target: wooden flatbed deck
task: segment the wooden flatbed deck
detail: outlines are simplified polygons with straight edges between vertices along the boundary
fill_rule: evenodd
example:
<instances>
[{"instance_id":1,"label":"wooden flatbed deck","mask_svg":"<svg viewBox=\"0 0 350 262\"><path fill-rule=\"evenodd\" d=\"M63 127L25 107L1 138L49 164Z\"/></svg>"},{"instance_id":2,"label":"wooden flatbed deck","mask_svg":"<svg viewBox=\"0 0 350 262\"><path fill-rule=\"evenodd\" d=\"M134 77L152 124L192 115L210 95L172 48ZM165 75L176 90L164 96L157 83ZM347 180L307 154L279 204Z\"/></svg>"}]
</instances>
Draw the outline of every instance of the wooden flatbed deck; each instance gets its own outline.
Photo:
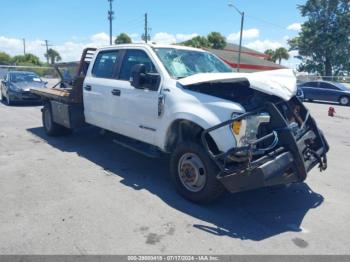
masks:
<instances>
[{"instance_id":1,"label":"wooden flatbed deck","mask_svg":"<svg viewBox=\"0 0 350 262\"><path fill-rule=\"evenodd\" d=\"M45 99L46 98L50 100L53 100L68 104L71 103L77 103L77 102L72 95L72 88L64 88L66 89L58 88L31 88L30 91L35 94Z\"/></svg>"}]
</instances>

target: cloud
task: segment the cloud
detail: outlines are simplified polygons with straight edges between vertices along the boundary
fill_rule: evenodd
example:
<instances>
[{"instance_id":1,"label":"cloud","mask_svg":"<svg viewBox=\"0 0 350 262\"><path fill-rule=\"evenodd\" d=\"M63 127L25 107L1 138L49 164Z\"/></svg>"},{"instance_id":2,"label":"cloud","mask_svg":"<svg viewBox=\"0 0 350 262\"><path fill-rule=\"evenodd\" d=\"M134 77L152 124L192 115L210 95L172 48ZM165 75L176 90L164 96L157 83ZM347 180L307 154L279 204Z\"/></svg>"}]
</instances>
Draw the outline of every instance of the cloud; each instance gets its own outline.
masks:
<instances>
[{"instance_id":1,"label":"cloud","mask_svg":"<svg viewBox=\"0 0 350 262\"><path fill-rule=\"evenodd\" d=\"M193 33L191 34L176 34L176 37L175 35L177 42L183 42L191 39L199 35L197 33Z\"/></svg>"},{"instance_id":2,"label":"cloud","mask_svg":"<svg viewBox=\"0 0 350 262\"><path fill-rule=\"evenodd\" d=\"M251 39L258 38L260 36L260 32L259 30L255 28L250 28L252 29L243 30L243 39ZM233 33L227 36L227 41L231 43L238 41L240 38L240 32L235 32L237 33Z\"/></svg>"},{"instance_id":3,"label":"cloud","mask_svg":"<svg viewBox=\"0 0 350 262\"><path fill-rule=\"evenodd\" d=\"M269 40L270 39L265 39L267 40L257 40L243 45L251 49L262 52L266 51L268 49L277 49L277 48L285 46L285 44L281 42Z\"/></svg>"},{"instance_id":4,"label":"cloud","mask_svg":"<svg viewBox=\"0 0 350 262\"><path fill-rule=\"evenodd\" d=\"M176 34L172 34L165 32L158 32L160 33L156 33L152 38L152 42L154 42L158 44L170 44L182 42L186 41L195 37L199 35L197 33L187 34L182 34L180 33Z\"/></svg>"},{"instance_id":5,"label":"cloud","mask_svg":"<svg viewBox=\"0 0 350 262\"><path fill-rule=\"evenodd\" d=\"M152 42L154 42L158 44L169 44L176 43L176 37L172 34L171 34L164 32L158 32L160 33L156 33L152 38Z\"/></svg>"},{"instance_id":6,"label":"cloud","mask_svg":"<svg viewBox=\"0 0 350 262\"><path fill-rule=\"evenodd\" d=\"M92 42L94 44L98 46L108 45L109 43L110 38L108 34L104 32L100 32L102 33L98 33L91 36L90 39ZM116 37L113 37L113 42L115 38Z\"/></svg>"},{"instance_id":7,"label":"cloud","mask_svg":"<svg viewBox=\"0 0 350 262\"><path fill-rule=\"evenodd\" d=\"M4 52L6 52L12 55L16 54L20 52L23 52L23 44L22 40L13 38L9 38L2 36L0 36L0 50Z\"/></svg>"},{"instance_id":8,"label":"cloud","mask_svg":"<svg viewBox=\"0 0 350 262\"><path fill-rule=\"evenodd\" d=\"M288 30L295 31L300 31L301 29L301 24L299 23L294 23L290 24L287 28Z\"/></svg>"}]
</instances>

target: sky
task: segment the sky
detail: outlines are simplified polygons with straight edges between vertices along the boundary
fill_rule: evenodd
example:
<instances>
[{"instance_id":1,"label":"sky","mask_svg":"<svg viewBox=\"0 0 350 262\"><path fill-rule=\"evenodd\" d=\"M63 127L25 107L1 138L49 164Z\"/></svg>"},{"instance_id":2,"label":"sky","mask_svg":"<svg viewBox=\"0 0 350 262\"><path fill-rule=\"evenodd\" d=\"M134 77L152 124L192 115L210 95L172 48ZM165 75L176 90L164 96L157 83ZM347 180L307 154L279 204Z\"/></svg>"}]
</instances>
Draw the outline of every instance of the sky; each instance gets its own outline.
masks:
<instances>
[{"instance_id":1,"label":"sky","mask_svg":"<svg viewBox=\"0 0 350 262\"><path fill-rule=\"evenodd\" d=\"M172 43L185 41L197 35L206 35L212 31L219 31L226 37L228 42L238 43L241 17L237 11L228 5L229 1L246 14L244 26L243 42L245 46L262 52L270 48L274 49L282 46L287 47L287 39L296 36L304 20L296 7L307 0L232 0L134 0L114 0L113 5L115 13L113 24L113 35L115 36L122 32L128 33L132 38L134 42L139 42L144 29L144 13L148 13L151 36L153 42L162 43ZM75 61L79 59L82 49L88 46L104 46L109 44L109 23L107 19L107 13L109 5L107 0L15 0L0 0L0 51L4 51L12 55L23 54L23 45L22 38L26 39L27 52L37 55L44 61L45 48L42 41L47 39L54 49L60 52L63 61ZM297 63L296 59L292 59L284 64L291 67L295 67ZM291 52L292 57L297 54Z\"/></svg>"}]
</instances>

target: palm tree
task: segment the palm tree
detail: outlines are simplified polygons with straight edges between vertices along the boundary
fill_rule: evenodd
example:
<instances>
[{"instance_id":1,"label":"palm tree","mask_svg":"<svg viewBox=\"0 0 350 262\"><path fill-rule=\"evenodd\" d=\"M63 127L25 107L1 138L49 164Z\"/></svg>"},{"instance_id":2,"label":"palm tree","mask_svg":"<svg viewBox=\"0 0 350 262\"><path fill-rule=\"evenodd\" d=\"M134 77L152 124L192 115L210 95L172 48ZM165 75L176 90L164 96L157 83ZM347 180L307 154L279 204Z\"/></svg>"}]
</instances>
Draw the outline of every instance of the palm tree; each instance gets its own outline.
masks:
<instances>
[{"instance_id":1,"label":"palm tree","mask_svg":"<svg viewBox=\"0 0 350 262\"><path fill-rule=\"evenodd\" d=\"M57 62L62 60L62 59L59 53L55 50L50 48L47 53L46 55L45 53L45 57L49 59L51 64L55 64Z\"/></svg>"},{"instance_id":2,"label":"palm tree","mask_svg":"<svg viewBox=\"0 0 350 262\"><path fill-rule=\"evenodd\" d=\"M274 62L275 64L276 60L275 55L275 51L271 49L269 49L265 51L264 54L266 54L268 56L267 60L270 61Z\"/></svg>"},{"instance_id":3,"label":"palm tree","mask_svg":"<svg viewBox=\"0 0 350 262\"><path fill-rule=\"evenodd\" d=\"M282 47L277 49L276 48L274 58L276 62L278 59L279 63L280 65L283 59L286 60L287 60L291 57L290 56L287 49L286 49Z\"/></svg>"}]
</instances>

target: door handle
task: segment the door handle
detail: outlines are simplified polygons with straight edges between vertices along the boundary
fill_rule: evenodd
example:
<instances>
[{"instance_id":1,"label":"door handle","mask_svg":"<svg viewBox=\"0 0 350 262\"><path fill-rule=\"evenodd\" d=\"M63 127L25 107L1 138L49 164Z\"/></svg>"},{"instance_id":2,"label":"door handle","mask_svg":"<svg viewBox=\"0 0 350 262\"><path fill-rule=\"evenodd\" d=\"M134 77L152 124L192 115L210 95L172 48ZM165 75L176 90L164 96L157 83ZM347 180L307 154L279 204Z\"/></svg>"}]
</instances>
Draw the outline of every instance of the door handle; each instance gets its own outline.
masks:
<instances>
[{"instance_id":1,"label":"door handle","mask_svg":"<svg viewBox=\"0 0 350 262\"><path fill-rule=\"evenodd\" d=\"M84 89L87 91L91 91L92 89L93 88L89 85L85 85L87 86L84 86Z\"/></svg>"},{"instance_id":2,"label":"door handle","mask_svg":"<svg viewBox=\"0 0 350 262\"><path fill-rule=\"evenodd\" d=\"M114 89L111 91L112 95L116 96L120 96L121 95L121 91L117 89Z\"/></svg>"}]
</instances>

